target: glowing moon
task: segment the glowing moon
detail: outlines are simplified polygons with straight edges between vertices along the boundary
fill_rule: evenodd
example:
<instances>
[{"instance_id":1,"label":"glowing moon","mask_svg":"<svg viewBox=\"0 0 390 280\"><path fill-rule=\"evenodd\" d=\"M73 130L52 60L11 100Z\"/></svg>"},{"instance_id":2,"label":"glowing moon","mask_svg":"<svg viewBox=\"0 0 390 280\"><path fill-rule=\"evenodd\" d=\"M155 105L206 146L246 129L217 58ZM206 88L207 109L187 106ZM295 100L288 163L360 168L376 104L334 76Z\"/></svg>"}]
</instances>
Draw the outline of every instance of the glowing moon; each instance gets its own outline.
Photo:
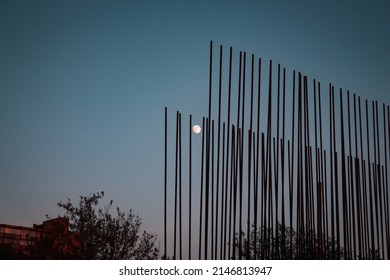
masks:
<instances>
[{"instance_id":1,"label":"glowing moon","mask_svg":"<svg viewBox=\"0 0 390 280\"><path fill-rule=\"evenodd\" d=\"M201 131L201 127L198 125L194 125L192 128L192 129L195 134L199 134Z\"/></svg>"}]
</instances>

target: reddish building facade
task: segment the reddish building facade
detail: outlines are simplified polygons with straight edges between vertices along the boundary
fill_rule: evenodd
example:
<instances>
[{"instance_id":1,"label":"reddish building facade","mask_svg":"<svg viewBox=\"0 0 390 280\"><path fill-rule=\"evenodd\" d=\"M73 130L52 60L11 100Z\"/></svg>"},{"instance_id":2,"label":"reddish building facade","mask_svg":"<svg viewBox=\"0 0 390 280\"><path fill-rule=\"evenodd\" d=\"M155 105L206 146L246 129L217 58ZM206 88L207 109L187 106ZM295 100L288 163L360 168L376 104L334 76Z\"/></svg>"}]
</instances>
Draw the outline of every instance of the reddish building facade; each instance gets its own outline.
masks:
<instances>
[{"instance_id":1,"label":"reddish building facade","mask_svg":"<svg viewBox=\"0 0 390 280\"><path fill-rule=\"evenodd\" d=\"M10 256L18 256L18 258L28 258L33 259L37 258L44 259L69 258L73 258L79 246L79 239L77 233L69 231L69 220L66 218L57 218L45 221L41 225L34 224L32 228L28 227L4 224L0 224L0 253L4 259Z\"/></svg>"}]
</instances>

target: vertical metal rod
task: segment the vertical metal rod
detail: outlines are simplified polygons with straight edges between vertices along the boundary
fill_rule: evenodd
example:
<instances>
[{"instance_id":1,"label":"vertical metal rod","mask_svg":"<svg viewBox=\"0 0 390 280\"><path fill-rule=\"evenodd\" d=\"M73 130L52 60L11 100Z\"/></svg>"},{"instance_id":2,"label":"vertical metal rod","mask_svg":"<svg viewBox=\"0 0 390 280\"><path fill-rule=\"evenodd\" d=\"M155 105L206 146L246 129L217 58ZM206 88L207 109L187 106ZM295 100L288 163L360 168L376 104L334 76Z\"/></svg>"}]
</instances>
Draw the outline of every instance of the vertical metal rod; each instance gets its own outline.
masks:
<instances>
[{"instance_id":1,"label":"vertical metal rod","mask_svg":"<svg viewBox=\"0 0 390 280\"><path fill-rule=\"evenodd\" d=\"M346 155L345 149L344 128L344 119L343 108L342 89L340 89L340 121L341 149L341 163L342 181L342 185L343 215L343 237L345 250L344 251L344 259L348 258L347 254L350 248L349 249L348 230L348 223L347 212L348 208L347 201L347 190L346 165L345 159Z\"/></svg>"},{"instance_id":2,"label":"vertical metal rod","mask_svg":"<svg viewBox=\"0 0 390 280\"><path fill-rule=\"evenodd\" d=\"M199 212L200 210L199 219L200 219L199 226L199 255L198 259L201 260L202 237L202 231L203 223L202 225L203 213L203 193L204 173L204 146L206 130L205 123L205 119L203 116L202 125L202 141L201 170L201 177L200 196L200 203Z\"/></svg>"},{"instance_id":3,"label":"vertical metal rod","mask_svg":"<svg viewBox=\"0 0 390 280\"><path fill-rule=\"evenodd\" d=\"M379 245L380 241L379 237L379 233L378 206L378 199L377 197L378 189L377 162L377 138L376 127L375 122L376 124L375 111L375 104L373 100L372 102L372 111L373 131L374 152L374 161L372 170L373 188L373 202L375 210L375 214L376 222L375 221L376 229L376 239L378 251L379 251Z\"/></svg>"},{"instance_id":4,"label":"vertical metal rod","mask_svg":"<svg viewBox=\"0 0 390 280\"><path fill-rule=\"evenodd\" d=\"M235 177L234 188L234 202L233 225L233 238L232 242L233 246L233 254L232 258L236 260L236 253L235 255L236 245L236 240L235 236L236 230L236 210L237 204L236 206L237 200L236 202L237 194L237 184L238 176L237 169L241 170L239 165L240 159L240 151L239 147L240 147L239 143L240 143L239 138L241 110L242 77L242 72L244 71L242 65L243 55L241 51L240 50L239 59L239 68L238 91L237 114L237 122L236 127L237 125L236 134L236 149L235 156L236 154L235 161L235 174L234 179ZM241 240L240 238L241 234L241 230L239 233L239 241ZM239 245L239 251L241 251L241 245Z\"/></svg>"},{"instance_id":5,"label":"vertical metal rod","mask_svg":"<svg viewBox=\"0 0 390 280\"><path fill-rule=\"evenodd\" d=\"M334 209L334 189L333 170L334 172L333 165L334 152L333 147L333 130L332 121L333 117L332 96L331 84L329 84L329 115L330 121L329 119L330 150L330 174L331 196L331 200L330 198L331 204L331 244L332 248L331 249L331 253L332 259L335 259L335 225L334 218L335 220Z\"/></svg>"},{"instance_id":6,"label":"vertical metal rod","mask_svg":"<svg viewBox=\"0 0 390 280\"><path fill-rule=\"evenodd\" d=\"M326 156L326 152L324 149L323 153L323 157L324 165L323 163L325 177L324 175L323 179L324 178L322 182L324 182L325 190L325 202L326 206L325 209L326 213L325 218L326 231L324 240L324 244L326 244L325 249L325 259L330 259L330 254L329 250L330 250L328 242L329 240L329 230L328 232L329 225L328 227L329 221L328 211L327 190L328 186L327 181L327 171ZM331 240L333 244L333 240L331 238Z\"/></svg>"},{"instance_id":7,"label":"vertical metal rod","mask_svg":"<svg viewBox=\"0 0 390 280\"><path fill-rule=\"evenodd\" d=\"M190 115L189 118L189 203L188 201L189 209L189 216L188 223L189 221L188 240L189 240L188 245L188 252L189 260L191 260L191 241L192 235L191 237L192 229L191 225L192 217L192 115Z\"/></svg>"},{"instance_id":8,"label":"vertical metal rod","mask_svg":"<svg viewBox=\"0 0 390 280\"><path fill-rule=\"evenodd\" d=\"M339 217L340 219L339 210L339 193L338 166L338 161L336 143L336 136L335 115L334 94L334 87L332 86L332 107L333 119L332 117L333 125L332 123L333 127L332 126L333 132L333 136L334 156L335 168L334 172L335 176L335 189L336 211L335 215L336 219L336 226L337 246L337 258L340 258L341 254L340 249L340 226Z\"/></svg>"},{"instance_id":9,"label":"vertical metal rod","mask_svg":"<svg viewBox=\"0 0 390 280\"><path fill-rule=\"evenodd\" d=\"M376 129L377 135L376 137L377 141L378 161L377 169L378 183L378 197L379 205L376 205L380 208L378 210L380 215L379 220L380 218L380 231L381 241L382 254L381 258L385 258L385 254L384 247L385 249L384 238L383 234L384 232L383 209L382 198L382 193L381 166L381 159L380 161L381 155L379 135L379 126L378 124L379 120L378 114L379 116L378 109L378 101L375 102L376 116Z\"/></svg>"},{"instance_id":10,"label":"vertical metal rod","mask_svg":"<svg viewBox=\"0 0 390 280\"><path fill-rule=\"evenodd\" d=\"M272 187L271 178L272 177L268 175L271 174L271 166L269 162L271 158L270 152L271 148L271 142L272 120L272 60L270 60L269 69L269 73L268 96L268 106L267 129L267 134L266 153L266 157L265 161L266 165L265 172L265 191L267 188L267 184L268 184ZM270 227L268 222L268 229L266 225L264 229L265 231L265 244L266 248L267 248L269 237L268 235ZM270 213L271 208L270 206L272 202L273 201L269 200L269 207L269 211L268 212L270 216ZM268 258L268 251L266 251L266 258ZM265 215L264 216L266 217L266 213L264 213Z\"/></svg>"},{"instance_id":11,"label":"vertical metal rod","mask_svg":"<svg viewBox=\"0 0 390 280\"><path fill-rule=\"evenodd\" d=\"M303 76L303 86L302 90L303 94L303 118L304 140L304 173L305 175L304 188L302 188L304 194L302 202L303 210L306 214L305 217L303 214L303 228L304 238L304 242L307 243L307 247L311 250L311 237L309 233L311 231L310 208L310 204L309 173L309 163L308 165L309 157L308 153L309 146L308 135L309 135L307 123L308 116L307 115L307 77Z\"/></svg>"},{"instance_id":12,"label":"vertical metal rod","mask_svg":"<svg viewBox=\"0 0 390 280\"><path fill-rule=\"evenodd\" d=\"M209 201L210 179L210 135L212 115L212 85L213 53L213 43L211 40L210 45L210 55L209 78L209 104L208 121L206 137L206 174L205 195L206 193L205 202L205 244L204 242L205 258L207 261L208 257L208 238L209 212L208 214L209 206Z\"/></svg>"},{"instance_id":13,"label":"vertical metal rod","mask_svg":"<svg viewBox=\"0 0 390 280\"><path fill-rule=\"evenodd\" d=\"M290 153L290 140L288 140L288 165L289 191L289 197L290 223L289 236L290 240L289 247L290 253L289 258L290 260L293 259L293 255L292 236L292 227L291 223L292 217L292 198L291 200L292 194L291 190L292 184L292 173L291 175L292 163Z\"/></svg>"},{"instance_id":14,"label":"vertical metal rod","mask_svg":"<svg viewBox=\"0 0 390 280\"><path fill-rule=\"evenodd\" d=\"M363 258L362 235L362 223L361 218L362 220L361 212L362 214L361 193L361 183L360 174L359 167L360 169L358 158L358 143L357 128L358 130L357 123L357 117L356 112L357 114L356 105L356 96L354 93L353 97L354 101L354 127L355 141L354 139L355 147L355 167L356 189L356 194L357 224L358 241L359 259Z\"/></svg>"},{"instance_id":15,"label":"vertical metal rod","mask_svg":"<svg viewBox=\"0 0 390 280\"><path fill-rule=\"evenodd\" d=\"M368 258L368 231L367 212L366 179L364 167L365 163L364 159L363 146L362 124L362 120L361 107L360 97L358 97L359 121L360 151L360 157L361 155L360 166L362 166L358 169L361 174L361 181L362 183L360 184L361 190L361 196L362 202L361 200L362 208L362 258L364 259Z\"/></svg>"},{"instance_id":16,"label":"vertical metal rod","mask_svg":"<svg viewBox=\"0 0 390 280\"><path fill-rule=\"evenodd\" d=\"M262 154L261 152L262 162L262 195L261 202L262 200L261 215L261 226L262 232L260 238L260 243L262 246L261 255L261 259L265 259L266 258L266 254L265 250L267 247L267 240L266 213L267 198L266 197L267 193L266 182L266 163L265 165L266 158L264 133L261 134L262 139L261 144Z\"/></svg>"},{"instance_id":17,"label":"vertical metal rod","mask_svg":"<svg viewBox=\"0 0 390 280\"><path fill-rule=\"evenodd\" d=\"M251 236L250 229L250 224L251 196L251 168L252 148L252 134L251 130L248 130L248 183L247 204L247 234L246 247L245 258L246 260L250 259L250 240Z\"/></svg>"},{"instance_id":18,"label":"vertical metal rod","mask_svg":"<svg viewBox=\"0 0 390 280\"><path fill-rule=\"evenodd\" d=\"M385 203L386 205L387 223L387 227L386 227L388 231L387 238L387 259L390 259L390 224L389 219L390 215L389 208L389 192L388 173L388 169L386 165L386 199ZM388 105L387 107L387 125L388 129L387 130L388 134L389 148L389 152L390 150L390 109ZM387 154L386 152L385 158L387 158Z\"/></svg>"},{"instance_id":19,"label":"vertical metal rod","mask_svg":"<svg viewBox=\"0 0 390 280\"><path fill-rule=\"evenodd\" d=\"M179 130L179 111L177 111L176 118L176 140L175 159L175 195L174 214L174 254L173 258L176 259L177 233L177 218L178 190L178 144L179 138L178 140Z\"/></svg>"},{"instance_id":20,"label":"vertical metal rod","mask_svg":"<svg viewBox=\"0 0 390 280\"><path fill-rule=\"evenodd\" d=\"M298 126L298 131L297 162L297 207L296 211L297 215L296 220L297 220L296 241L297 258L300 259L302 254L300 246L301 246L302 228L302 218L301 220L302 205L301 207L302 200L301 196L302 192L302 138L302 80L301 73L299 73L298 82L298 110L297 114Z\"/></svg>"},{"instance_id":21,"label":"vertical metal rod","mask_svg":"<svg viewBox=\"0 0 390 280\"><path fill-rule=\"evenodd\" d=\"M290 215L290 250L291 254L290 255L290 259L294 258L293 257L293 246L292 242L293 242L292 238L293 234L293 212L294 190L294 169L295 163L294 159L295 141L295 93L296 73L297 72L293 71L293 87L292 91L293 91L292 113L292 139L291 154L292 152L291 159L291 172L289 188L290 207L289 211Z\"/></svg>"},{"instance_id":22,"label":"vertical metal rod","mask_svg":"<svg viewBox=\"0 0 390 280\"><path fill-rule=\"evenodd\" d=\"M321 102L321 86L319 81L318 83L318 96L319 118L319 131L320 135L321 167L321 182L323 183L324 193L325 202L324 203L324 211L325 215L324 220L324 226L325 230L324 243L329 241L328 240L329 234L328 211L328 191L327 176L326 167L325 156L325 152L323 148L323 144L322 139L323 141L322 128L322 114L321 107L322 109ZM324 253L328 256L329 252L328 251Z\"/></svg>"},{"instance_id":23,"label":"vertical metal rod","mask_svg":"<svg viewBox=\"0 0 390 280\"><path fill-rule=\"evenodd\" d=\"M317 200L317 253L317 257L318 259L322 259L322 226L321 220L322 216L322 203L321 203L323 199L322 193L319 176L320 176L320 154L318 153L317 128L317 101L316 94L317 96L316 85L316 81L314 78L313 83L313 87L314 103L313 101L314 109L314 122L315 148L316 174L316 178Z\"/></svg>"},{"instance_id":24,"label":"vertical metal rod","mask_svg":"<svg viewBox=\"0 0 390 280\"><path fill-rule=\"evenodd\" d=\"M222 174L221 195L221 213L220 217L221 217L220 243L220 257L218 258L222 259L222 255L225 245L223 242L224 234L225 234L224 230L224 226L223 221L224 223L224 218L226 215L226 211L223 211L226 209L226 205L224 200L225 194L226 191L227 193L227 185L228 183L226 179L225 181L225 168L224 170L225 162L226 153L225 155L226 132L226 124L227 123L223 122L222 143L222 164L221 162L222 170ZM214 254L216 255L216 259L218 259L217 252ZM216 238L217 242L218 238Z\"/></svg>"},{"instance_id":25,"label":"vertical metal rod","mask_svg":"<svg viewBox=\"0 0 390 280\"><path fill-rule=\"evenodd\" d=\"M204 244L204 259L207 260L208 258L208 248L209 234L208 230L209 222L209 204L210 182L210 138L211 130L210 132L211 121L210 119L206 119L206 164L205 197L205 220L204 239L205 237Z\"/></svg>"},{"instance_id":26,"label":"vertical metal rod","mask_svg":"<svg viewBox=\"0 0 390 280\"><path fill-rule=\"evenodd\" d=\"M255 203L254 212L254 254L255 258L253 259L257 259L257 230L258 208L258 201L259 179L259 161L260 139L260 118L261 106L260 108L261 102L261 59L259 59L258 62L258 82L257 113L257 125L256 154L256 168L255 175L256 173L255 192L255 200L254 205Z\"/></svg>"},{"instance_id":27,"label":"vertical metal rod","mask_svg":"<svg viewBox=\"0 0 390 280\"><path fill-rule=\"evenodd\" d=\"M272 215L271 218L271 228L275 228L276 233L274 236L273 232L271 236L272 239L275 238L275 242L272 243L272 259L277 259L278 257L276 252L278 251L276 247L277 247L278 237L277 239L278 233L277 217L275 214L275 218L274 220ZM277 180L276 175L277 170L276 166L277 162L276 156L277 158L276 151L276 146L277 146L275 137L273 137L273 164L274 162L273 171L275 172L273 172L275 184L275 193L276 193L276 185ZM277 203L277 195L275 194L275 206ZM271 189L270 194L272 194L272 188L269 189ZM273 207L272 209L272 214L273 212ZM269 198L272 199L272 197Z\"/></svg>"},{"instance_id":28,"label":"vertical metal rod","mask_svg":"<svg viewBox=\"0 0 390 280\"><path fill-rule=\"evenodd\" d=\"M215 152L214 151L215 141L214 137L215 133L214 120L212 120L211 137L211 224L210 243L211 259L215 258L214 257L214 224L215 226L214 219L214 203L215 199L214 184L214 156Z\"/></svg>"},{"instance_id":29,"label":"vertical metal rod","mask_svg":"<svg viewBox=\"0 0 390 280\"><path fill-rule=\"evenodd\" d=\"M182 156L181 133L181 113L179 113L179 161L179 256L181 261L183 259L182 254Z\"/></svg>"},{"instance_id":30,"label":"vertical metal rod","mask_svg":"<svg viewBox=\"0 0 390 280\"><path fill-rule=\"evenodd\" d=\"M370 213L370 222L371 236L370 234L371 242L371 249L370 247L371 254L370 251L371 257L369 254L370 259L373 258L373 253L375 249L374 227L374 225L373 206L372 191L371 170L370 163L370 152L369 131L368 110L368 102L366 98L366 122L367 150L367 158L369 177L369 193Z\"/></svg>"},{"instance_id":31,"label":"vertical metal rod","mask_svg":"<svg viewBox=\"0 0 390 280\"><path fill-rule=\"evenodd\" d=\"M378 173L376 164L373 162L371 162L373 185L373 212L375 209L374 216L375 214L374 221L374 226L376 226L375 233L377 234L374 237L375 246L373 252L373 259L380 259L380 246L378 217L377 198L378 180L377 175Z\"/></svg>"},{"instance_id":32,"label":"vertical metal rod","mask_svg":"<svg viewBox=\"0 0 390 280\"><path fill-rule=\"evenodd\" d=\"M246 52L244 52L243 67L243 75L242 80L243 78L242 87L242 117L241 122L242 120L241 131L241 136L239 148L240 152L239 163L239 175L240 173L239 191L239 233L238 237L239 241L239 258L241 261L242 257L242 232L243 232L242 228L243 222L242 223L243 199L243 172L244 174L243 168L244 146L244 142L245 128L244 130L245 122L245 100L246 78Z\"/></svg>"},{"instance_id":33,"label":"vertical metal rod","mask_svg":"<svg viewBox=\"0 0 390 280\"><path fill-rule=\"evenodd\" d=\"M168 135L167 131L168 127L168 122L167 120L168 116L168 112L167 107L165 107L165 111L164 140L164 191L164 258L167 258L167 167L168 169L167 162L167 147Z\"/></svg>"},{"instance_id":34,"label":"vertical metal rod","mask_svg":"<svg viewBox=\"0 0 390 280\"><path fill-rule=\"evenodd\" d=\"M275 179L274 177L275 185L275 227L276 233L275 235L276 243L274 247L276 250L275 249L275 254L276 258L279 258L279 236L278 232L279 224L278 220L279 218L279 167L279 144L280 122L280 78L281 80L280 73L280 64L278 64L277 81L277 123L276 128L277 132L276 141L276 157L274 160L275 164Z\"/></svg>"},{"instance_id":35,"label":"vertical metal rod","mask_svg":"<svg viewBox=\"0 0 390 280\"><path fill-rule=\"evenodd\" d=\"M387 246L386 244L387 259L390 259L390 252L389 247L390 243L389 236L389 224L388 205L388 201L387 203L388 195L388 173L387 156L388 158L387 151L387 139L386 134L387 136L386 129L386 107L384 103L383 105L383 126L384 146L384 150L385 168L385 172L382 172L382 174L385 174L384 192L383 191L384 201L385 225L386 235L386 240Z\"/></svg>"},{"instance_id":36,"label":"vertical metal rod","mask_svg":"<svg viewBox=\"0 0 390 280\"><path fill-rule=\"evenodd\" d=\"M357 174L353 174L353 161L352 150L351 129L350 104L350 95L349 91L347 91L348 113L348 127L349 149L349 164L350 192L350 198L351 212L352 216L349 218L353 221L350 224L350 232L352 236L351 237L353 241L353 259L357 260L357 254L356 233L356 226L355 207L355 203L354 182L354 178Z\"/></svg>"},{"instance_id":37,"label":"vertical metal rod","mask_svg":"<svg viewBox=\"0 0 390 280\"><path fill-rule=\"evenodd\" d=\"M218 241L217 243L218 238L219 206L219 192L220 186L219 188L220 178L220 140L221 112L222 87L222 63L223 49L221 44L220 49L220 55L219 76L219 82L218 115L218 129L217 150L217 173L216 178L217 176L216 189L216 209L215 218L216 216L215 223L215 243L214 254L213 258L217 260ZM222 167L223 169L223 164Z\"/></svg>"},{"instance_id":38,"label":"vertical metal rod","mask_svg":"<svg viewBox=\"0 0 390 280\"><path fill-rule=\"evenodd\" d=\"M255 236L257 235L257 217L258 197L258 190L256 187L257 174L255 172L257 167L256 166L256 152L257 154L256 147L256 132L253 131L252 136L252 142L253 148L252 146L253 156L253 184L254 188L253 197L253 209L254 213L253 232L253 238L251 233L250 238L250 246L252 246L250 259L254 259L253 260L257 259L257 257L255 253L257 253L255 240L256 240Z\"/></svg>"},{"instance_id":39,"label":"vertical metal rod","mask_svg":"<svg viewBox=\"0 0 390 280\"><path fill-rule=\"evenodd\" d=\"M225 177L226 175L225 182L226 187L225 194L225 209L224 214L225 212L224 219L224 228L223 232L224 232L223 238L221 238L222 243L221 244L221 259L226 259L226 249L227 241L226 243L227 223L227 209L228 191L229 171L228 173L229 167L229 155L230 133L230 121L231 99L231 94L232 72L232 47L230 47L229 58L229 70L228 89L228 93L227 116L227 131L226 142L227 140L226 149L226 162ZM222 249L223 246L223 251Z\"/></svg>"},{"instance_id":40,"label":"vertical metal rod","mask_svg":"<svg viewBox=\"0 0 390 280\"><path fill-rule=\"evenodd\" d=\"M229 239L228 245L229 243L228 249L229 247L228 254L228 259L232 259L233 257L232 250L232 246L234 238L234 232L232 235L232 230L233 224L232 220L233 210L233 195L235 200L235 198L234 193L236 177L235 170L236 160L235 145L236 147L235 138L236 134L234 125L232 125L232 134L231 157L231 161L230 182L230 193L229 197L230 197L229 203L230 201L229 208Z\"/></svg>"},{"instance_id":41,"label":"vertical metal rod","mask_svg":"<svg viewBox=\"0 0 390 280\"><path fill-rule=\"evenodd\" d=\"M232 242L232 255L231 259L235 260L237 257L236 251L237 241L235 237L236 231L237 210L238 182L239 161L240 155L240 150L239 148L241 144L240 142L241 140L241 133L240 128L237 128L236 142L234 164L234 171L233 200L233 221Z\"/></svg>"},{"instance_id":42,"label":"vertical metal rod","mask_svg":"<svg viewBox=\"0 0 390 280\"><path fill-rule=\"evenodd\" d=\"M283 114L282 121L282 129L281 150L281 168L282 176L281 174L282 184L282 230L281 234L282 242L282 259L286 258L286 244L285 225L286 227L285 220L285 185L284 187L285 181L285 104L286 82L286 70L287 69L283 68L283 105L282 114Z\"/></svg>"},{"instance_id":43,"label":"vertical metal rod","mask_svg":"<svg viewBox=\"0 0 390 280\"><path fill-rule=\"evenodd\" d=\"M363 189L364 209L365 207L364 216L364 223L365 227L364 231L365 237L365 250L366 258L369 259L371 258L370 245L370 231L368 206L367 185L367 177L366 166L366 162L364 159L362 167L363 181Z\"/></svg>"},{"instance_id":44,"label":"vertical metal rod","mask_svg":"<svg viewBox=\"0 0 390 280\"><path fill-rule=\"evenodd\" d=\"M250 91L251 95L250 104L250 128L248 134L248 187L248 191L247 196L248 194L247 213L247 241L246 245L247 249L246 254L246 259L250 259L250 240L251 236L250 231L250 221L251 199L251 172L252 164L251 166L252 148L252 141L253 119L253 111L254 83L254 55L252 55L251 66L251 86Z\"/></svg>"},{"instance_id":45,"label":"vertical metal rod","mask_svg":"<svg viewBox=\"0 0 390 280\"><path fill-rule=\"evenodd\" d=\"M383 238L383 246L382 253L383 251L382 259L386 259L387 249L387 240L386 225L388 221L384 220L382 220L382 221L384 228L386 236L384 237ZM384 167L382 164L382 170L381 174L382 176L381 180L382 182L381 184L383 188L383 195L385 192L385 188L384 190L385 184L385 178L384 171ZM383 205L384 209L382 210L385 210L384 200L384 196L383 199ZM386 237L386 241L384 240ZM384 215L386 216L385 213ZM386 253L385 251L386 249Z\"/></svg>"}]
</instances>

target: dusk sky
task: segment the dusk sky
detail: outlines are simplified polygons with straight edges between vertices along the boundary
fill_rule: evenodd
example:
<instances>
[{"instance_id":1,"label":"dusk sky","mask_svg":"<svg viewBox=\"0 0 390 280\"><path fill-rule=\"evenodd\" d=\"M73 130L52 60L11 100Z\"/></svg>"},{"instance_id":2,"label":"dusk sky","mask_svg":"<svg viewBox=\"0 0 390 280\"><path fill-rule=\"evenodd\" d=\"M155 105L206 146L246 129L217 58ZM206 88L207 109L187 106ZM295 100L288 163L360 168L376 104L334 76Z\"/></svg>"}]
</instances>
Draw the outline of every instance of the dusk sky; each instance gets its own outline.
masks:
<instances>
[{"instance_id":1,"label":"dusk sky","mask_svg":"<svg viewBox=\"0 0 390 280\"><path fill-rule=\"evenodd\" d=\"M109 1L28 1L0 0L0 223L30 226L34 223L41 223L47 214L52 217L62 213L55 203L69 199L78 203L78 197L104 190L107 200L112 199L122 210L133 209L143 218L145 230L162 235L164 130L164 106L168 107L172 116L176 110L193 115L195 122L200 123L207 110L209 57L209 43L212 39L215 46L223 45L227 51L231 45L235 52L242 50L262 58L280 63L289 70L301 71L325 84L331 82L337 87L348 89L364 98L390 104L390 2L386 0L358 1L337 0L311 1L248 0L232 1L151 1L147 0Z\"/></svg>"}]
</instances>

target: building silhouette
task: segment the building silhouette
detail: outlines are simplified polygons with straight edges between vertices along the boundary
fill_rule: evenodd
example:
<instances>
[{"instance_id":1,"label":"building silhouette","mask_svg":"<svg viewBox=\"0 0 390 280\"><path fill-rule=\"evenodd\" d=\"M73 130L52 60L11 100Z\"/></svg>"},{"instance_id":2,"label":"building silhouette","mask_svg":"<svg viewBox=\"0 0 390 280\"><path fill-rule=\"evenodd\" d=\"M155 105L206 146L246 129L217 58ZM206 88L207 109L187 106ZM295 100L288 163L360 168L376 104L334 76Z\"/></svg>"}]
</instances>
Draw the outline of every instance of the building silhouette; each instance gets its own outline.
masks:
<instances>
[{"instance_id":1,"label":"building silhouette","mask_svg":"<svg viewBox=\"0 0 390 280\"><path fill-rule=\"evenodd\" d=\"M34 224L33 227L27 227L15 225L0 224L0 258L5 259L46 259L71 258L75 255L80 245L78 233L69 231L69 219L60 217L45 221L41 224Z\"/></svg>"}]
</instances>

